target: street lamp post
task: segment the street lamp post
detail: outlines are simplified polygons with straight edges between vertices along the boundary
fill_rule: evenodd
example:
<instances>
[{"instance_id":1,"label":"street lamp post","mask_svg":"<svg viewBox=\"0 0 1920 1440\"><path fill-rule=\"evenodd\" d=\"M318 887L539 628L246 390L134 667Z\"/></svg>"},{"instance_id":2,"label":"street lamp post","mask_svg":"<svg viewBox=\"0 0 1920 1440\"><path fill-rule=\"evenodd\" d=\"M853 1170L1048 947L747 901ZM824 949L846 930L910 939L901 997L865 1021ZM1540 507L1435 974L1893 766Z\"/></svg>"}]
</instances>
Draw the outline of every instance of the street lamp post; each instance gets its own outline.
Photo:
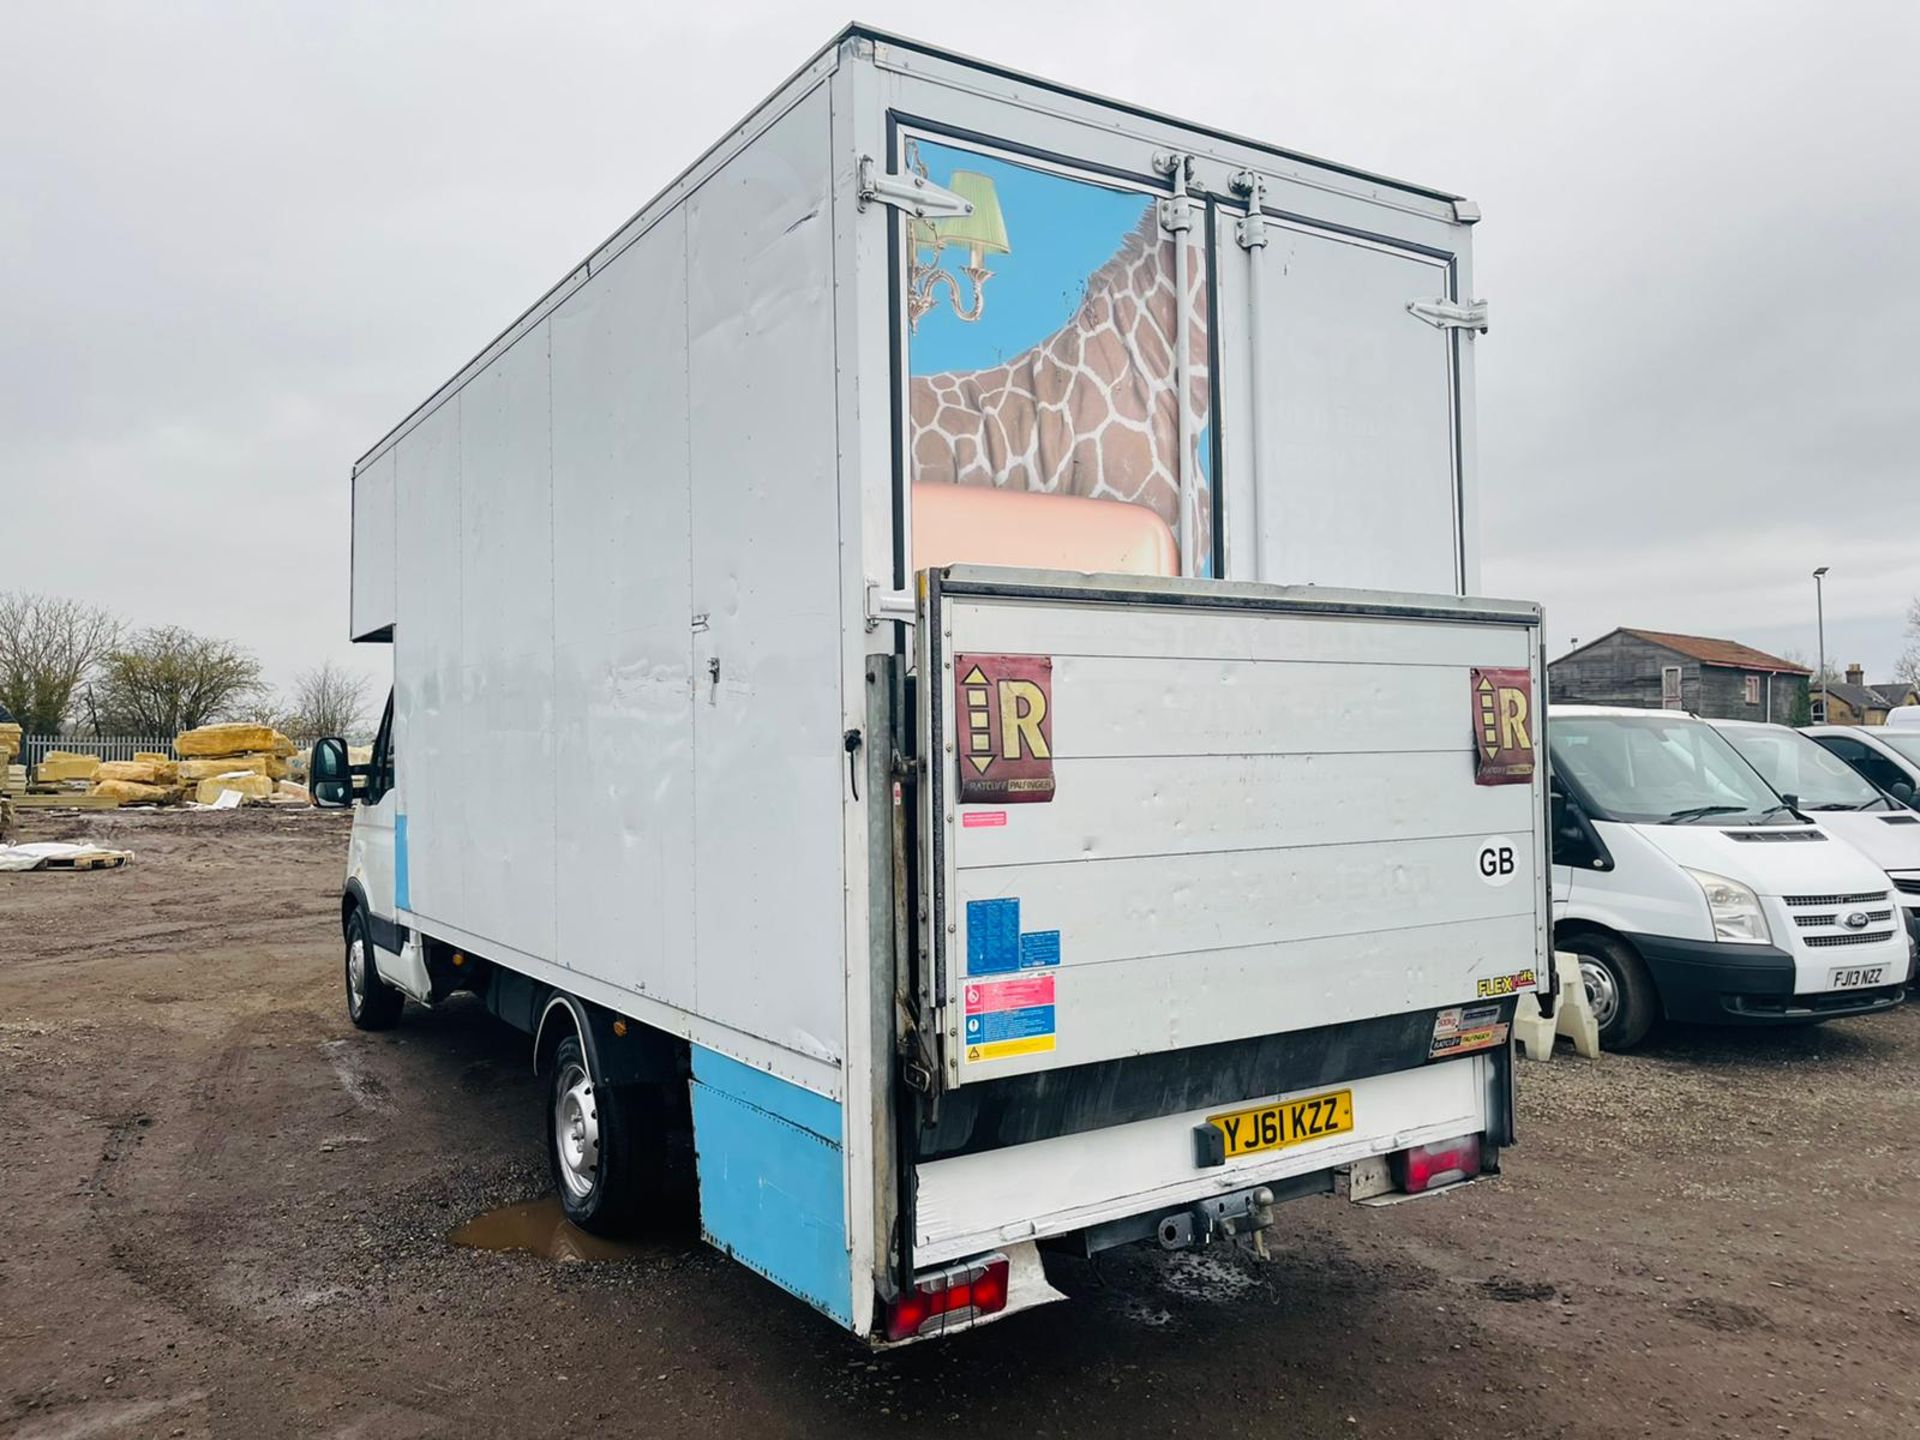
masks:
<instances>
[{"instance_id":1,"label":"street lamp post","mask_svg":"<svg viewBox=\"0 0 1920 1440\"><path fill-rule=\"evenodd\" d=\"M1824 565L1813 570L1812 575L1816 584L1816 595L1818 659L1821 700L1820 723L1827 723L1829 716L1829 701L1827 685L1827 668L1825 663L1824 640L1823 579L1830 568Z\"/></svg>"}]
</instances>

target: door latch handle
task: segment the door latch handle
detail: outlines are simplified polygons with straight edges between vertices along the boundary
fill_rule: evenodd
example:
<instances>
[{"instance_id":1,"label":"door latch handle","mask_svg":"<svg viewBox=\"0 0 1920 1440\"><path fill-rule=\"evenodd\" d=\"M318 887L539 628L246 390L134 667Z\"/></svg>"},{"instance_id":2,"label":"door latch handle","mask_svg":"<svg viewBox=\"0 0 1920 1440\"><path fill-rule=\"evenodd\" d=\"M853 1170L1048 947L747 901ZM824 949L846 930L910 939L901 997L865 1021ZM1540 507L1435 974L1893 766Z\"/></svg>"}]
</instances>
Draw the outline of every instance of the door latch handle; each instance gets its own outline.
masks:
<instances>
[{"instance_id":1,"label":"door latch handle","mask_svg":"<svg viewBox=\"0 0 1920 1440\"><path fill-rule=\"evenodd\" d=\"M844 735L844 747L849 759L849 778L852 791L852 799L859 801L857 755L863 743L862 731L857 728L849 728Z\"/></svg>"}]
</instances>

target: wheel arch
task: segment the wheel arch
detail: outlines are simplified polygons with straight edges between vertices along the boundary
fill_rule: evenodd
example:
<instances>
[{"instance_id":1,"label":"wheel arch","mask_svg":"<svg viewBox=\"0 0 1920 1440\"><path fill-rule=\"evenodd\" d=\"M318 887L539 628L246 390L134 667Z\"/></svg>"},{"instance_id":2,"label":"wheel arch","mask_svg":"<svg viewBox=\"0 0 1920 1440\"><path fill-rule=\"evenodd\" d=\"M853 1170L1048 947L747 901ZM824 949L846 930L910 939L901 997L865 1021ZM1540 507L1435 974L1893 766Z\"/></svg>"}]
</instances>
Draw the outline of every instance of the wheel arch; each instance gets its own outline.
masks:
<instances>
[{"instance_id":1,"label":"wheel arch","mask_svg":"<svg viewBox=\"0 0 1920 1440\"><path fill-rule=\"evenodd\" d=\"M554 1052L569 1032L577 1036L596 1083L610 1085L671 1081L687 1074L686 1041L563 991L553 990L542 1005L534 1030L534 1075L546 1075Z\"/></svg>"},{"instance_id":2,"label":"wheel arch","mask_svg":"<svg viewBox=\"0 0 1920 1440\"><path fill-rule=\"evenodd\" d=\"M341 925L343 936L351 924L356 911L362 911L371 916L371 906L363 886L357 878L348 880L344 888L341 903Z\"/></svg>"},{"instance_id":3,"label":"wheel arch","mask_svg":"<svg viewBox=\"0 0 1920 1440\"><path fill-rule=\"evenodd\" d=\"M1639 950L1627 936L1618 930L1600 921L1578 917L1557 920L1554 929L1554 937L1556 945L1566 940L1590 936L1613 940L1624 945L1639 956Z\"/></svg>"}]
</instances>

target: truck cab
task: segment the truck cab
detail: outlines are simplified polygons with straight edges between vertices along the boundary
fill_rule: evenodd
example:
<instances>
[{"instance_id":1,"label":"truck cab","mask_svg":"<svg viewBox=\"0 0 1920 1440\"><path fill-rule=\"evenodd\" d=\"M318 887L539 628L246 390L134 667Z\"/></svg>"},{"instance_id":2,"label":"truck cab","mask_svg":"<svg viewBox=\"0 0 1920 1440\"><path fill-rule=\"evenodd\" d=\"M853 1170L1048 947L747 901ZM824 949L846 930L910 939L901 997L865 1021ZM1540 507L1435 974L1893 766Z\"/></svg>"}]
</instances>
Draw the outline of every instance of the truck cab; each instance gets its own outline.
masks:
<instances>
[{"instance_id":1,"label":"truck cab","mask_svg":"<svg viewBox=\"0 0 1920 1440\"><path fill-rule=\"evenodd\" d=\"M1892 1009L1905 999L1912 974L1912 942L1888 874L1860 852L1800 817L1718 729L1683 712L1556 704L1548 712L1556 943L1577 955L1603 1043L1615 1049L1635 1046L1660 1019L1732 1025L1801 1024Z\"/></svg>"}]
</instances>

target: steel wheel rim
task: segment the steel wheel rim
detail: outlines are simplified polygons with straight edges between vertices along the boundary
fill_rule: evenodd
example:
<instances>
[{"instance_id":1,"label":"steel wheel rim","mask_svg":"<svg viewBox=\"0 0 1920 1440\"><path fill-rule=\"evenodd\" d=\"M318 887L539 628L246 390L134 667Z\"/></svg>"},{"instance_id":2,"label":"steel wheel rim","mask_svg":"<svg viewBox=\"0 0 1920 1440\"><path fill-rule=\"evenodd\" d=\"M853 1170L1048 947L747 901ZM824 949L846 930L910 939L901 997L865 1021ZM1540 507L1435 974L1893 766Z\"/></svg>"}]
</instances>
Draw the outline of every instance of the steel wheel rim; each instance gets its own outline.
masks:
<instances>
[{"instance_id":1,"label":"steel wheel rim","mask_svg":"<svg viewBox=\"0 0 1920 1440\"><path fill-rule=\"evenodd\" d=\"M1619 1010L1619 986L1611 970L1597 959L1581 956L1580 969L1584 988L1597 1026L1603 1029L1612 1022Z\"/></svg>"},{"instance_id":2,"label":"steel wheel rim","mask_svg":"<svg viewBox=\"0 0 1920 1440\"><path fill-rule=\"evenodd\" d=\"M346 961L346 974L350 1012L356 1016L360 1014L364 1006L367 988L367 966L364 939L357 936L349 943Z\"/></svg>"},{"instance_id":3,"label":"steel wheel rim","mask_svg":"<svg viewBox=\"0 0 1920 1440\"><path fill-rule=\"evenodd\" d=\"M579 1062L571 1061L560 1072L554 1108L554 1148L561 1180L570 1194L579 1200L592 1194L597 1182L600 1135L592 1082L585 1069Z\"/></svg>"}]
</instances>

